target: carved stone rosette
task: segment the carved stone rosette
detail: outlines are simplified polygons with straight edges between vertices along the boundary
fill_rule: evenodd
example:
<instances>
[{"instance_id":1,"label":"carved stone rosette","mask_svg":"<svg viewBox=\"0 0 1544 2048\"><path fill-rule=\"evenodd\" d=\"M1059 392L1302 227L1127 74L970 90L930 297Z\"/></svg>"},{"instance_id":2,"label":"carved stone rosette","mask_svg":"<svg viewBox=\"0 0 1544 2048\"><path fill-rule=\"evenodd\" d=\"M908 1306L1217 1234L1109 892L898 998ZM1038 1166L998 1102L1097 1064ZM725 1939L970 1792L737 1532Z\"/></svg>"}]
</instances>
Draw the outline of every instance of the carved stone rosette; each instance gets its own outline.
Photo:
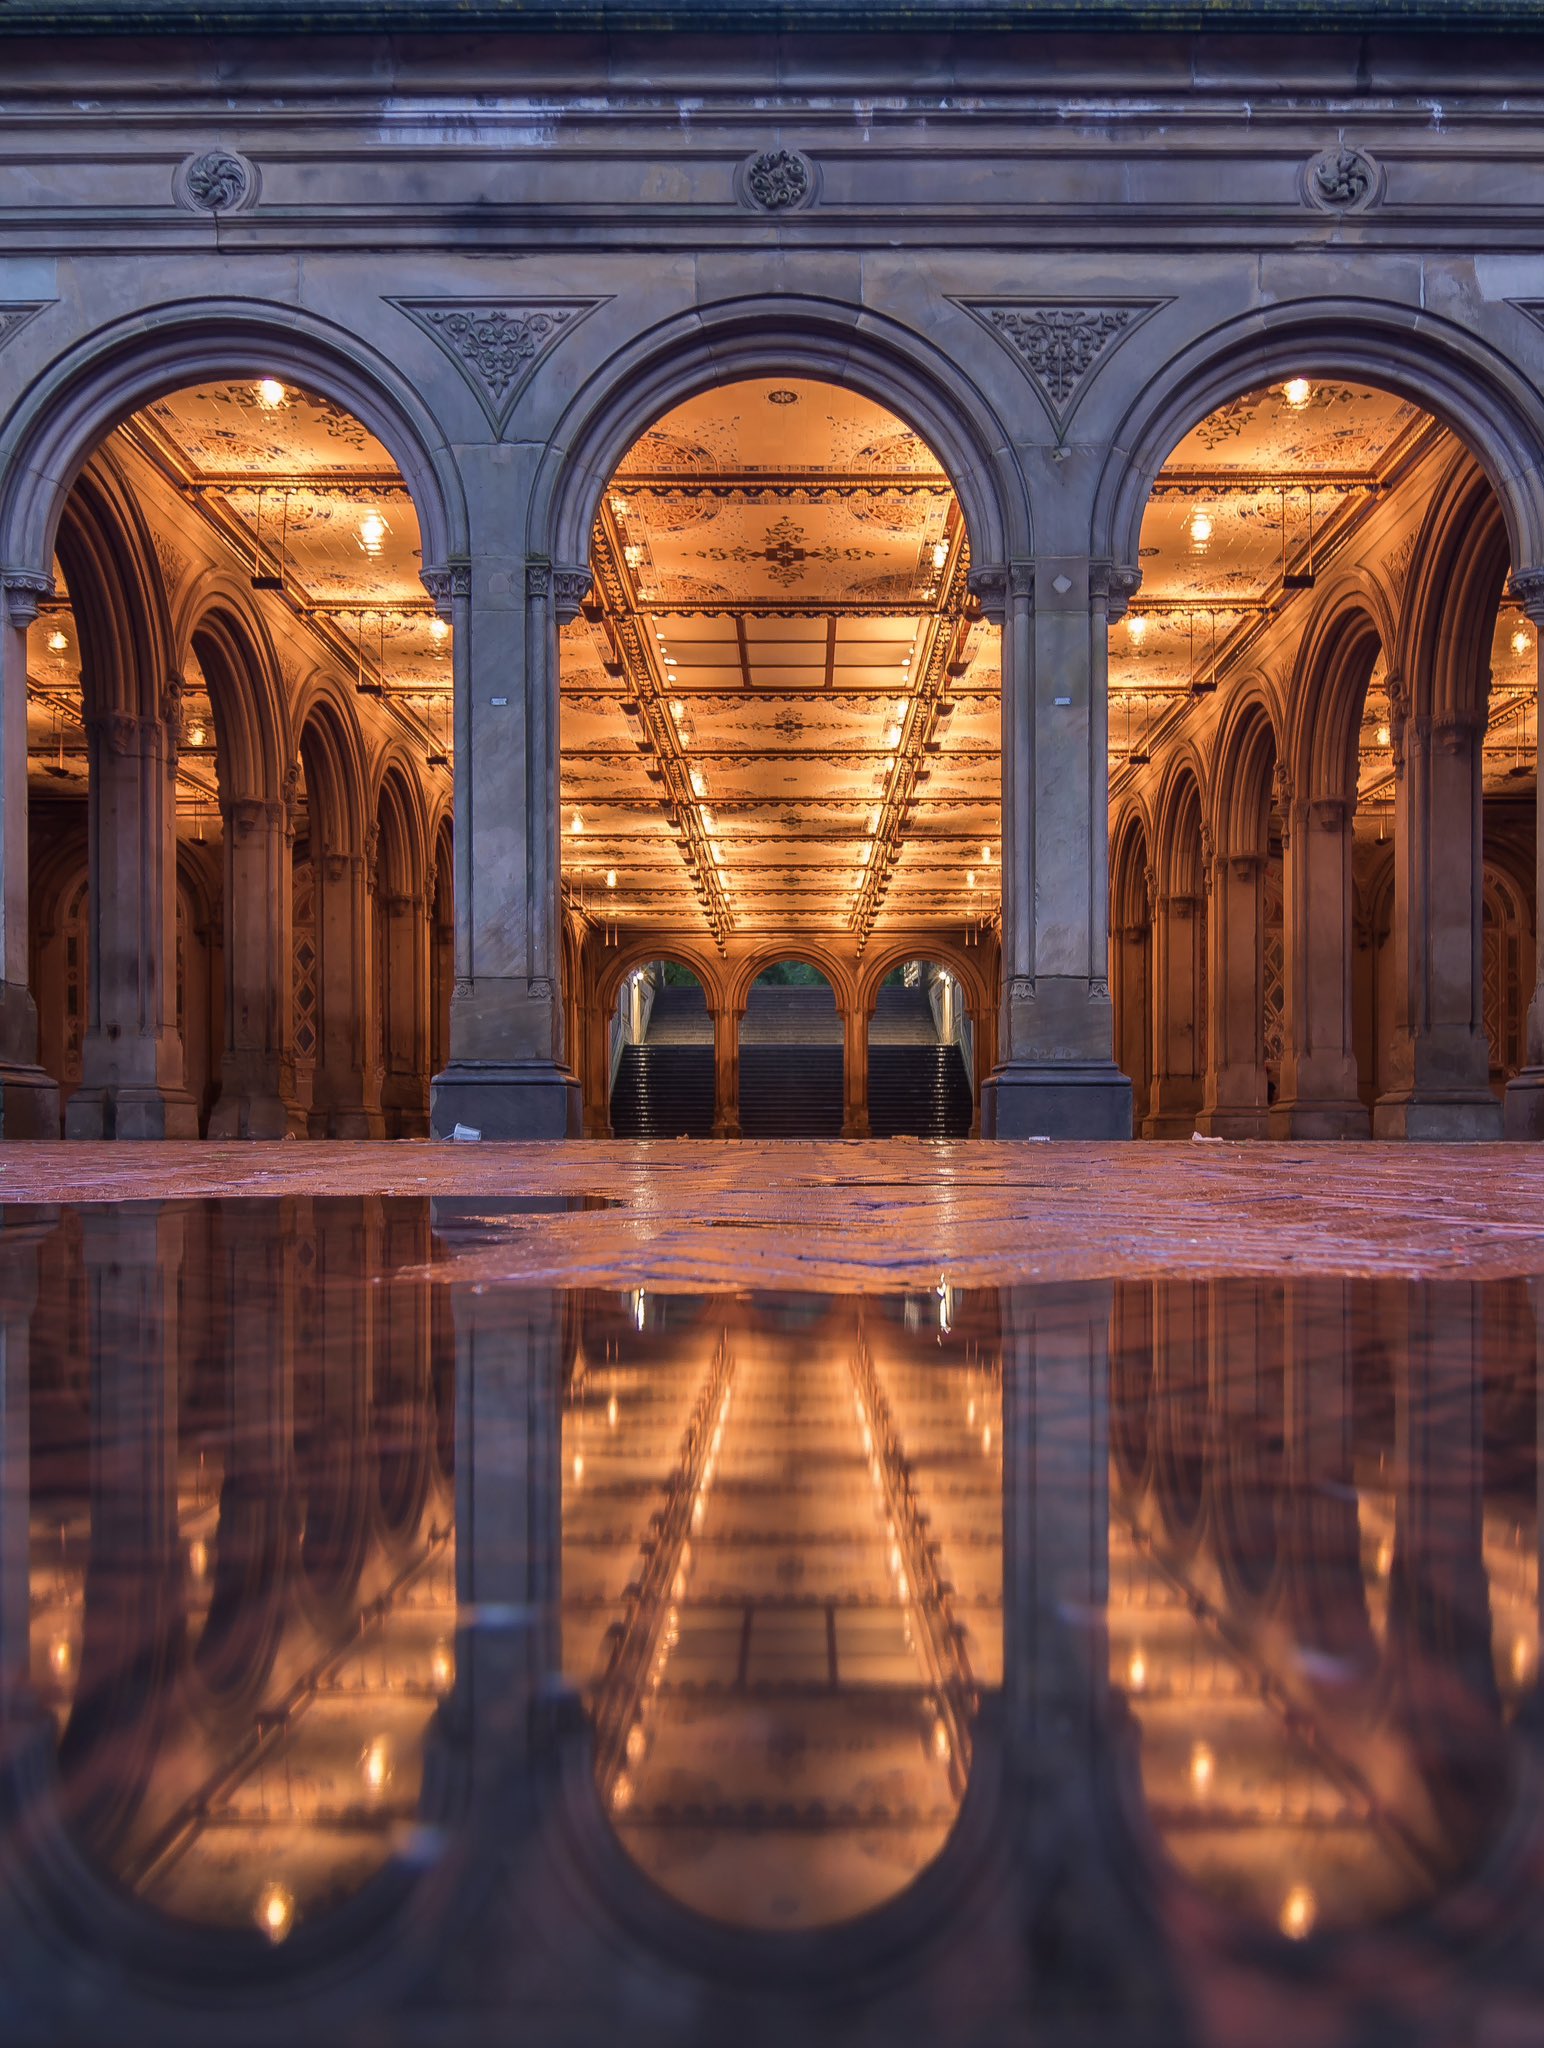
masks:
<instances>
[{"instance_id":1,"label":"carved stone rosette","mask_svg":"<svg viewBox=\"0 0 1544 2048\"><path fill-rule=\"evenodd\" d=\"M1362 211L1374 205L1382 196L1384 181L1382 168L1367 151L1351 145L1339 145L1320 152L1310 159L1303 172L1302 189L1306 202L1320 211L1335 214L1349 214Z\"/></svg>"},{"instance_id":2,"label":"carved stone rosette","mask_svg":"<svg viewBox=\"0 0 1544 2048\"><path fill-rule=\"evenodd\" d=\"M759 211L774 213L791 212L809 205L815 196L816 180L813 164L801 153L788 147L759 152L742 165L738 181L743 202Z\"/></svg>"},{"instance_id":3,"label":"carved stone rosette","mask_svg":"<svg viewBox=\"0 0 1544 2048\"><path fill-rule=\"evenodd\" d=\"M253 161L227 148L215 148L187 157L178 167L172 183L175 200L186 211L218 216L249 210L256 205L260 189L260 175Z\"/></svg>"}]
</instances>

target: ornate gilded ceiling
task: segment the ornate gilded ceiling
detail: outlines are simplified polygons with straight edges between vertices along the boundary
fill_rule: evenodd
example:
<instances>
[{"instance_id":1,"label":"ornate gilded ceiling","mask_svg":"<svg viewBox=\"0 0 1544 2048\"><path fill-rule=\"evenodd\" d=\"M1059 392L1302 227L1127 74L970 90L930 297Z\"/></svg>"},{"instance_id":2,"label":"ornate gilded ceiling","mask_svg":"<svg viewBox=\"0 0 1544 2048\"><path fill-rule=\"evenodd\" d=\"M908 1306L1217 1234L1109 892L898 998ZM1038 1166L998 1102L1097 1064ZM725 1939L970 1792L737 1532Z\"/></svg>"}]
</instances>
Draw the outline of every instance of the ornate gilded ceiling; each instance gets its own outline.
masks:
<instances>
[{"instance_id":1,"label":"ornate gilded ceiling","mask_svg":"<svg viewBox=\"0 0 1544 2048\"><path fill-rule=\"evenodd\" d=\"M849 931L983 923L995 912L999 806L997 633L967 618L967 552L954 491L930 450L892 414L853 393L811 381L761 380L724 387L680 406L635 444L606 492L593 540L594 601L563 637L564 879L572 894L602 919L733 931Z\"/></svg>"}]
</instances>

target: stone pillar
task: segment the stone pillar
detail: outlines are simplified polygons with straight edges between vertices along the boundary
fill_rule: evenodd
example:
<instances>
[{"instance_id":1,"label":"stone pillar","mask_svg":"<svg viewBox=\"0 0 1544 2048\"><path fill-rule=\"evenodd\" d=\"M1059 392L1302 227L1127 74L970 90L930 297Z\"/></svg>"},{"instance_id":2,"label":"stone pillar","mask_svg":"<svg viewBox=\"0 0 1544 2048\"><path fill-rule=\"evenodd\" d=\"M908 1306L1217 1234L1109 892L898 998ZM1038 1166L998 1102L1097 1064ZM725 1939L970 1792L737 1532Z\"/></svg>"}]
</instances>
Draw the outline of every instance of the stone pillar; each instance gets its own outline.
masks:
<instances>
[{"instance_id":1,"label":"stone pillar","mask_svg":"<svg viewBox=\"0 0 1544 2048\"><path fill-rule=\"evenodd\" d=\"M739 1107L739 1071L740 1027L744 1010L727 1004L712 1010L715 1068L715 1106L713 1132L714 1137L736 1138L740 1136Z\"/></svg>"},{"instance_id":2,"label":"stone pillar","mask_svg":"<svg viewBox=\"0 0 1544 2048\"><path fill-rule=\"evenodd\" d=\"M52 593L52 577L20 571L0 572L0 1139L58 1138L60 1109L57 1085L38 1063L38 1019L29 983L28 907L27 629L36 615L39 598Z\"/></svg>"},{"instance_id":3,"label":"stone pillar","mask_svg":"<svg viewBox=\"0 0 1544 2048\"><path fill-rule=\"evenodd\" d=\"M1502 1136L1502 1106L1489 1085L1489 1045L1483 1011L1483 710L1430 718L1400 715L1398 692L1390 681L1395 712L1394 755L1396 783L1395 1035L1390 1064L1392 1086L1374 1107L1374 1136L1431 1140L1491 1139Z\"/></svg>"},{"instance_id":4,"label":"stone pillar","mask_svg":"<svg viewBox=\"0 0 1544 2048\"><path fill-rule=\"evenodd\" d=\"M611 1025L616 1007L604 1008L592 998L581 1003L578 1010L580 1043L575 1049L575 1061L582 1087L584 1135L603 1139L612 1136L609 1108L611 1073L610 1065ZM619 996L627 990L625 977L620 986Z\"/></svg>"},{"instance_id":5,"label":"stone pillar","mask_svg":"<svg viewBox=\"0 0 1544 2048\"><path fill-rule=\"evenodd\" d=\"M1511 578L1511 590L1534 625L1539 682L1535 716L1536 763L1535 786L1535 874L1534 920L1536 937L1536 981L1528 1012L1524 1066L1507 1085L1504 1110L1505 1134L1508 1138L1544 1140L1544 727L1539 714L1544 711L1544 567L1520 571Z\"/></svg>"},{"instance_id":6,"label":"stone pillar","mask_svg":"<svg viewBox=\"0 0 1544 2048\"><path fill-rule=\"evenodd\" d=\"M579 1134L580 1086L565 1063L561 1021L558 718L559 624L575 616L590 579L588 569L556 568L543 557L519 561L488 554L470 571L452 571L456 621L457 755L455 840L457 961L449 1064L432 1084L432 1133L444 1138L461 1122L492 1138L558 1138ZM506 533L510 517L508 476L488 480L490 532Z\"/></svg>"},{"instance_id":7,"label":"stone pillar","mask_svg":"<svg viewBox=\"0 0 1544 2048\"><path fill-rule=\"evenodd\" d=\"M1284 776L1278 774L1279 807L1284 821L1284 1037L1280 1096L1268 1114L1270 1136L1301 1139L1366 1137L1369 1127L1368 1113L1360 1100L1352 1031L1352 841L1350 804L1339 796L1296 801Z\"/></svg>"},{"instance_id":8,"label":"stone pillar","mask_svg":"<svg viewBox=\"0 0 1544 2048\"><path fill-rule=\"evenodd\" d=\"M984 1136L1128 1137L1131 1132L1131 1086L1113 1060L1113 1019L1108 987L1107 642L1109 620L1135 586L1135 575L1072 556L973 571L971 585L1002 630L1002 1002L997 1067L983 1088L982 1127Z\"/></svg>"},{"instance_id":9,"label":"stone pillar","mask_svg":"<svg viewBox=\"0 0 1544 2048\"><path fill-rule=\"evenodd\" d=\"M1144 1119L1149 1107L1153 1026L1151 996L1151 964L1152 924L1148 921L1120 926L1112 932L1111 960L1116 1062L1132 1083L1134 1116Z\"/></svg>"},{"instance_id":10,"label":"stone pillar","mask_svg":"<svg viewBox=\"0 0 1544 2048\"><path fill-rule=\"evenodd\" d=\"M383 1039L385 1052L382 1103L388 1136L421 1137L428 1135L428 1057L429 929L425 899L414 894L379 898L381 942L385 951Z\"/></svg>"},{"instance_id":11,"label":"stone pillar","mask_svg":"<svg viewBox=\"0 0 1544 2048\"><path fill-rule=\"evenodd\" d=\"M1200 1049L1202 964L1206 921L1202 897L1173 891L1158 897L1155 908L1153 959L1153 1050L1151 1092L1142 1134L1148 1138L1188 1138L1195 1127L1202 1100L1202 1073Z\"/></svg>"},{"instance_id":12,"label":"stone pillar","mask_svg":"<svg viewBox=\"0 0 1544 2048\"><path fill-rule=\"evenodd\" d=\"M225 1037L220 1094L209 1116L208 1137L281 1139L286 1135L295 1087L293 1050L292 865L286 804L238 797L222 806L224 835Z\"/></svg>"},{"instance_id":13,"label":"stone pillar","mask_svg":"<svg viewBox=\"0 0 1544 2048\"><path fill-rule=\"evenodd\" d=\"M88 817L89 873L89 1012L82 1059L82 1084L68 1104L65 1135L74 1138L197 1138L198 1112L184 1085L184 1056L176 1018L176 946L175 741L166 721L116 711L86 719L91 788Z\"/></svg>"},{"instance_id":14,"label":"stone pillar","mask_svg":"<svg viewBox=\"0 0 1544 2048\"><path fill-rule=\"evenodd\" d=\"M870 1134L868 1087L869 1063L869 1029L872 1013L856 1002L842 1013L844 1040L844 1115L841 1135L845 1138L867 1138Z\"/></svg>"},{"instance_id":15,"label":"stone pillar","mask_svg":"<svg viewBox=\"0 0 1544 2048\"><path fill-rule=\"evenodd\" d=\"M1264 1028L1264 854L1218 855L1212 867L1211 915L1208 920L1208 1002L1207 1055L1202 1107L1196 1127L1206 1135L1262 1139L1267 1133L1267 1087Z\"/></svg>"},{"instance_id":16,"label":"stone pillar","mask_svg":"<svg viewBox=\"0 0 1544 2048\"><path fill-rule=\"evenodd\" d=\"M363 854L326 848L315 860L319 1033L312 1094L313 1120L327 1137L375 1139L384 1135L377 1054L376 981L366 859Z\"/></svg>"}]
</instances>

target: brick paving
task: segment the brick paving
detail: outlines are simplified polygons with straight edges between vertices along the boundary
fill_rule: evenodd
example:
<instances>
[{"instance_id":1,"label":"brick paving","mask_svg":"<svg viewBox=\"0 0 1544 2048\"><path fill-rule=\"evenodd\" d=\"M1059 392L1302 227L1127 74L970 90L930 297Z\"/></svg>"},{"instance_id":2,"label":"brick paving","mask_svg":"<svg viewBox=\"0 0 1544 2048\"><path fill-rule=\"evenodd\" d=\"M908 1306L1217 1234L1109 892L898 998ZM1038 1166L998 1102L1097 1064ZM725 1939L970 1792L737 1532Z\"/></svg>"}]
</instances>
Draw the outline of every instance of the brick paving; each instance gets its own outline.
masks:
<instances>
[{"instance_id":1,"label":"brick paving","mask_svg":"<svg viewBox=\"0 0 1544 2048\"><path fill-rule=\"evenodd\" d=\"M944 1143L895 1140L761 1144L708 1141L526 1145L396 1143L0 1145L0 1203L113 1201L190 1196L455 1195L496 1201L500 1196L594 1194L617 1198L621 1208L515 1218L496 1247L469 1255L487 1275L575 1284L701 1288L817 1286L864 1291L935 1284L942 1274L958 1285L1164 1273L1189 1275L1335 1273L1442 1277L1544 1276L1544 1146Z\"/></svg>"}]
</instances>

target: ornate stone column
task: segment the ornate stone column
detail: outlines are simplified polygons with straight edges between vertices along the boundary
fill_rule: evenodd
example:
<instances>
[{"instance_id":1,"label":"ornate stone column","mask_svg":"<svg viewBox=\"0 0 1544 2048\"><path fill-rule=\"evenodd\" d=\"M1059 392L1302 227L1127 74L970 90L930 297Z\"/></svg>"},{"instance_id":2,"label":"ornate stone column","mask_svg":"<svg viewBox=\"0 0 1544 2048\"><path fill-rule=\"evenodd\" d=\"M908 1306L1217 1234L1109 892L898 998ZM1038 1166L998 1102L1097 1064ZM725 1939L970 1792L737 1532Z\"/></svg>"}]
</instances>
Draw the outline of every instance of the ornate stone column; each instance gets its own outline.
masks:
<instances>
[{"instance_id":1,"label":"ornate stone column","mask_svg":"<svg viewBox=\"0 0 1544 2048\"><path fill-rule=\"evenodd\" d=\"M1409 715L1396 679L1391 679L1396 802L1394 941L1396 1017L1390 1068L1393 1085L1374 1107L1373 1128L1376 1137L1451 1140L1500 1138L1503 1108L1489 1085L1489 1047L1483 1012L1483 736L1486 720L1483 709L1432 717Z\"/></svg>"},{"instance_id":2,"label":"ornate stone column","mask_svg":"<svg viewBox=\"0 0 1544 2048\"><path fill-rule=\"evenodd\" d=\"M455 911L458 949L449 1064L433 1083L431 1120L434 1136L448 1136L459 1122L491 1138L560 1138L580 1132L580 1088L564 1057L560 967L558 727L559 625L575 617L590 580L588 568L555 567L543 557L518 560L491 552L454 576L457 730ZM486 483L485 523L491 535L508 533L508 478L468 475L469 490Z\"/></svg>"},{"instance_id":3,"label":"ornate stone column","mask_svg":"<svg viewBox=\"0 0 1544 2048\"><path fill-rule=\"evenodd\" d=\"M844 1115L841 1135L845 1138L867 1138L870 1134L868 1088L869 1066L869 1027L872 1013L856 1003L842 1014L844 1041Z\"/></svg>"},{"instance_id":4,"label":"ornate stone column","mask_svg":"<svg viewBox=\"0 0 1544 2048\"><path fill-rule=\"evenodd\" d=\"M1201 991L1206 922L1203 897L1172 891L1156 898L1154 926L1154 997L1152 1078L1148 1112L1142 1131L1147 1138L1188 1138L1194 1130L1202 1099Z\"/></svg>"},{"instance_id":5,"label":"ornate stone column","mask_svg":"<svg viewBox=\"0 0 1544 2048\"><path fill-rule=\"evenodd\" d=\"M53 578L17 569L0 571L0 1139L58 1137L60 1109L57 1085L38 1063L38 1018L29 984L28 885L27 629L37 614L39 598L53 593Z\"/></svg>"},{"instance_id":6,"label":"ornate stone column","mask_svg":"<svg viewBox=\"0 0 1544 2048\"><path fill-rule=\"evenodd\" d=\"M379 898L381 939L385 952L383 1038L385 1052L382 1103L388 1134L395 1137L422 1137L428 1135L428 1056L429 930L426 905L422 896L402 895Z\"/></svg>"},{"instance_id":7,"label":"ornate stone column","mask_svg":"<svg viewBox=\"0 0 1544 2048\"><path fill-rule=\"evenodd\" d=\"M1218 854L1212 862L1211 914L1207 920L1208 966L1207 1059L1198 1129L1208 1135L1247 1138L1264 1138L1267 1128L1267 1091L1264 1022L1264 854Z\"/></svg>"},{"instance_id":8,"label":"ornate stone column","mask_svg":"<svg viewBox=\"0 0 1544 2048\"><path fill-rule=\"evenodd\" d=\"M1507 1084L1504 1114L1505 1134L1508 1138L1544 1140L1544 727L1539 720L1544 708L1544 568L1532 568L1512 575L1511 591L1535 626L1535 648L1539 671L1538 694L1535 712L1536 771L1535 778L1535 884L1536 980L1528 1012L1525 1067Z\"/></svg>"},{"instance_id":9,"label":"ornate stone column","mask_svg":"<svg viewBox=\"0 0 1544 2048\"><path fill-rule=\"evenodd\" d=\"M286 803L245 797L232 799L222 806L224 837L225 1035L220 1094L209 1116L208 1137L283 1139L295 1090L293 1047L292 867Z\"/></svg>"},{"instance_id":10,"label":"ornate stone column","mask_svg":"<svg viewBox=\"0 0 1544 2048\"><path fill-rule=\"evenodd\" d=\"M1268 1113L1271 1137L1338 1139L1367 1136L1370 1119L1359 1097L1352 1029L1352 841L1350 804L1341 797L1296 800L1284 772L1277 770L1277 795L1284 828L1284 1037L1280 1096Z\"/></svg>"},{"instance_id":11,"label":"ornate stone column","mask_svg":"<svg viewBox=\"0 0 1544 2048\"><path fill-rule=\"evenodd\" d=\"M1003 991L997 1067L983 1088L982 1127L984 1136L1126 1137L1131 1133L1131 1086L1113 1060L1113 1018L1108 986L1108 795L1106 679L1108 626L1136 587L1136 574L1080 557L1020 561L971 573L986 615L1002 628Z\"/></svg>"},{"instance_id":12,"label":"ornate stone column","mask_svg":"<svg viewBox=\"0 0 1544 2048\"><path fill-rule=\"evenodd\" d=\"M316 920L318 939L318 1048L313 1080L313 1116L327 1137L374 1138L385 1135L381 1109L373 922L365 854L325 847L315 859Z\"/></svg>"},{"instance_id":13,"label":"ornate stone column","mask_svg":"<svg viewBox=\"0 0 1544 2048\"><path fill-rule=\"evenodd\" d=\"M739 1107L739 1070L740 1027L744 1009L726 1005L712 1010L714 1039L715 1101L713 1132L714 1137L736 1138L740 1136Z\"/></svg>"},{"instance_id":14,"label":"ornate stone column","mask_svg":"<svg viewBox=\"0 0 1544 2048\"><path fill-rule=\"evenodd\" d=\"M198 1112L184 1085L184 1054L177 1023L175 790L176 736L168 720L112 711L86 720L89 764L89 1012L82 1059L82 1084L68 1103L65 1135L74 1138L197 1138Z\"/></svg>"}]
</instances>

